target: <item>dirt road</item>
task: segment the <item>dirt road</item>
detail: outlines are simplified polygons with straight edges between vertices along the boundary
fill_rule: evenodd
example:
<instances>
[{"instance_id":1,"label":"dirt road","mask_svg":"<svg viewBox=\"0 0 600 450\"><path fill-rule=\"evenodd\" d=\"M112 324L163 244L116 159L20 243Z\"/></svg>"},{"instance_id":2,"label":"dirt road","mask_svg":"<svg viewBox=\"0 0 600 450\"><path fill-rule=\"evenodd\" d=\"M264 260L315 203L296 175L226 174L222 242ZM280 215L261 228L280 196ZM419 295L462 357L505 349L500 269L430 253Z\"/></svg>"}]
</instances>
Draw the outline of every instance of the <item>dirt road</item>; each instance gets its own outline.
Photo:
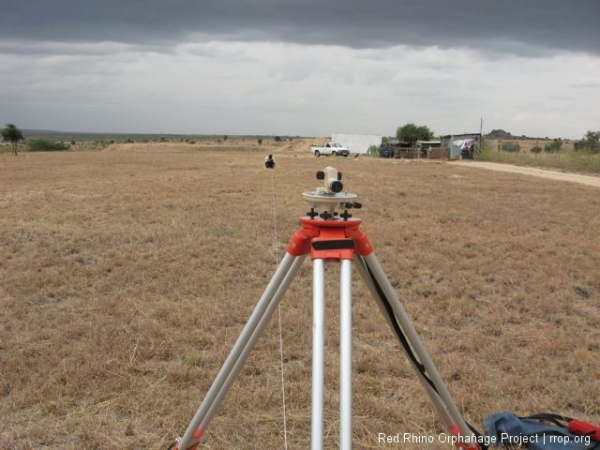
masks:
<instances>
[{"instance_id":1,"label":"dirt road","mask_svg":"<svg viewBox=\"0 0 600 450\"><path fill-rule=\"evenodd\" d=\"M472 167L505 172L514 173L550 179L577 183L600 188L600 177L594 176L560 172L530 167L523 167L506 164L486 162L468 161L457 161L449 163L451 164L467 167Z\"/></svg>"}]
</instances>

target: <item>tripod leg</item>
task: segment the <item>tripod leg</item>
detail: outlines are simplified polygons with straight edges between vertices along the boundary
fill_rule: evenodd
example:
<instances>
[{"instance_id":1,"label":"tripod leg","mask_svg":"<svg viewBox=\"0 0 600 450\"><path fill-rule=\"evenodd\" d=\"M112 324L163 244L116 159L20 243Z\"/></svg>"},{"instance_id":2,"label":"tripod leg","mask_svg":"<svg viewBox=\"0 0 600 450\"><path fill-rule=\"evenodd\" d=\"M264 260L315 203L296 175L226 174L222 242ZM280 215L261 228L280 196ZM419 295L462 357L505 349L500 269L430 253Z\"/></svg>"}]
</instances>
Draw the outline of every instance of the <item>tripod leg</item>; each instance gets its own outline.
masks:
<instances>
[{"instance_id":1,"label":"tripod leg","mask_svg":"<svg viewBox=\"0 0 600 450\"><path fill-rule=\"evenodd\" d=\"M209 422L246 359L253 345L268 322L269 318L287 289L291 281L299 269L305 256L296 256L286 253L251 315L226 360L215 379L212 385L177 446L177 450L188 450L195 447L198 443Z\"/></svg>"},{"instance_id":2,"label":"tripod leg","mask_svg":"<svg viewBox=\"0 0 600 450\"><path fill-rule=\"evenodd\" d=\"M340 450L352 450L352 282L351 278L352 272L352 260L344 259L340 261L340 406Z\"/></svg>"},{"instance_id":3,"label":"tripod leg","mask_svg":"<svg viewBox=\"0 0 600 450\"><path fill-rule=\"evenodd\" d=\"M362 257L358 257L356 266L359 273L366 284L392 331L392 332L396 333L395 327L383 302L370 274L366 263ZM434 388L426 381L417 367L412 363L418 376L418 379L447 424L451 426L454 422Z\"/></svg>"},{"instance_id":4,"label":"tripod leg","mask_svg":"<svg viewBox=\"0 0 600 450\"><path fill-rule=\"evenodd\" d=\"M366 256L362 256L366 268L378 285L393 310L394 315L412 348L425 368L433 384L432 389L427 390L440 413L448 422L449 427L453 430L457 429L463 437L473 437L473 434L464 420L434 364L426 350L395 291L373 252Z\"/></svg>"},{"instance_id":5,"label":"tripod leg","mask_svg":"<svg viewBox=\"0 0 600 450\"><path fill-rule=\"evenodd\" d=\"M311 430L311 450L323 450L323 422L324 418L323 414L324 404L324 356L325 334L324 326L325 322L325 292L324 281L325 261L322 259L313 259L313 330L312 337L313 341L312 358L312 407Z\"/></svg>"},{"instance_id":6,"label":"tripod leg","mask_svg":"<svg viewBox=\"0 0 600 450\"><path fill-rule=\"evenodd\" d=\"M386 321L394 333L396 333L393 323L388 312L372 279L365 261L362 257L358 257L356 263L357 261L356 267L360 275L370 291ZM448 411L435 390L424 378L418 368L413 364L419 381L433 402L447 424L451 426L454 422Z\"/></svg>"},{"instance_id":7,"label":"tripod leg","mask_svg":"<svg viewBox=\"0 0 600 450\"><path fill-rule=\"evenodd\" d=\"M233 383L248 357L254 345L270 321L273 315L288 287L298 271L304 260L304 257L299 257L294 261L290 270L282 282L280 287L275 294L272 300L251 337L246 344L235 365L226 380L207 414L200 425L200 429L205 429L216 412L224 397Z\"/></svg>"},{"instance_id":8,"label":"tripod leg","mask_svg":"<svg viewBox=\"0 0 600 450\"><path fill-rule=\"evenodd\" d=\"M340 263L340 406L340 450L352 450L352 281L351 277L352 269L352 261L344 258ZM323 259L314 259L313 264L313 340L312 381L312 417L311 450L323 450L323 435L324 381L324 347L325 343L324 318L325 303L324 286L324 267L325 263Z\"/></svg>"}]
</instances>

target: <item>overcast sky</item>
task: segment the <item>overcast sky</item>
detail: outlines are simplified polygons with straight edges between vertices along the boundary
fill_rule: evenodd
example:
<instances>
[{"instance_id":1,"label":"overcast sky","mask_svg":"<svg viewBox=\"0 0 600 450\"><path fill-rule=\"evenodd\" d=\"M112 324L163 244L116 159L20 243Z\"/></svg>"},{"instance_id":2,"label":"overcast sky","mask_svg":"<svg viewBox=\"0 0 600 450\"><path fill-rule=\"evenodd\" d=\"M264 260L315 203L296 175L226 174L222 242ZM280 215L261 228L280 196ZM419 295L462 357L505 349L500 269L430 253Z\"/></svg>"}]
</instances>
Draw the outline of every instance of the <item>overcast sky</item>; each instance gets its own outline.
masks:
<instances>
[{"instance_id":1,"label":"overcast sky","mask_svg":"<svg viewBox=\"0 0 600 450\"><path fill-rule=\"evenodd\" d=\"M409 122L429 126L437 135L478 131L483 117L484 133L500 127L517 135L581 138L589 130L600 130L600 0L94 0L0 0L0 126L14 122L20 129L49 129L65 131L213 134L258 134L324 136L337 132L394 135L397 127Z\"/></svg>"}]
</instances>

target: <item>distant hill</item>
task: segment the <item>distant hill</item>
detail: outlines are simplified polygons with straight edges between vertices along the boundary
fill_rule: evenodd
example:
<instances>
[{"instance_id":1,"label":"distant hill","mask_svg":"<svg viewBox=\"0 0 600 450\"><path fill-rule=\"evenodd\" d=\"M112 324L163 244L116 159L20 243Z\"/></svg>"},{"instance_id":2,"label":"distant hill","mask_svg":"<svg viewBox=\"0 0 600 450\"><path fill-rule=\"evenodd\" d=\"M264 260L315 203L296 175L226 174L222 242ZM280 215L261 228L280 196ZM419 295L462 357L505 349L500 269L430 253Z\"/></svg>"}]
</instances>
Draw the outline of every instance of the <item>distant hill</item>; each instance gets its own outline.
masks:
<instances>
[{"instance_id":1,"label":"distant hill","mask_svg":"<svg viewBox=\"0 0 600 450\"><path fill-rule=\"evenodd\" d=\"M261 138L265 140L280 138L285 140L294 139L312 138L311 136L267 135L243 135L189 134L157 133L143 133L89 132L75 132L51 130L29 129L23 129L21 130L26 138L46 138L69 141L114 141L118 142L129 141L180 141L192 139L197 140L227 140L228 138L237 139L254 139Z\"/></svg>"},{"instance_id":2,"label":"distant hill","mask_svg":"<svg viewBox=\"0 0 600 450\"><path fill-rule=\"evenodd\" d=\"M489 133L485 136L489 139L502 140L507 140L514 139L517 137L514 137L511 133L501 129L494 129Z\"/></svg>"},{"instance_id":3,"label":"distant hill","mask_svg":"<svg viewBox=\"0 0 600 450\"><path fill-rule=\"evenodd\" d=\"M37 137L40 136L48 136L59 135L72 134L74 133L69 133L61 132L53 130L49 130L29 129L23 129L22 131L24 135Z\"/></svg>"},{"instance_id":4,"label":"distant hill","mask_svg":"<svg viewBox=\"0 0 600 450\"><path fill-rule=\"evenodd\" d=\"M512 135L511 133L502 129L495 129L488 133L485 137L491 140L546 140L550 139L547 137L543 138L539 137L524 136L526 135L516 136Z\"/></svg>"}]
</instances>

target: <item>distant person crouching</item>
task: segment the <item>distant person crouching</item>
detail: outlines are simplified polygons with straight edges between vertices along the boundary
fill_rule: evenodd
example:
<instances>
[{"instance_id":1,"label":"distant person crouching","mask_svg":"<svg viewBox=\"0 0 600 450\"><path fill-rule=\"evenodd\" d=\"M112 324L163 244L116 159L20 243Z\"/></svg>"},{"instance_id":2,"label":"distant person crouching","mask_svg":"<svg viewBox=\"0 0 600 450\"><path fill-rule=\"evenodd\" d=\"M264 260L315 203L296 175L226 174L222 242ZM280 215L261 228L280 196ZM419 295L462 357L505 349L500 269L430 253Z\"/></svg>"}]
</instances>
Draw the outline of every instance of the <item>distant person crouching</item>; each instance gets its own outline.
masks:
<instances>
[{"instance_id":1,"label":"distant person crouching","mask_svg":"<svg viewBox=\"0 0 600 450\"><path fill-rule=\"evenodd\" d=\"M268 169L274 169L275 167L275 161L271 153L265 159L265 167Z\"/></svg>"}]
</instances>

